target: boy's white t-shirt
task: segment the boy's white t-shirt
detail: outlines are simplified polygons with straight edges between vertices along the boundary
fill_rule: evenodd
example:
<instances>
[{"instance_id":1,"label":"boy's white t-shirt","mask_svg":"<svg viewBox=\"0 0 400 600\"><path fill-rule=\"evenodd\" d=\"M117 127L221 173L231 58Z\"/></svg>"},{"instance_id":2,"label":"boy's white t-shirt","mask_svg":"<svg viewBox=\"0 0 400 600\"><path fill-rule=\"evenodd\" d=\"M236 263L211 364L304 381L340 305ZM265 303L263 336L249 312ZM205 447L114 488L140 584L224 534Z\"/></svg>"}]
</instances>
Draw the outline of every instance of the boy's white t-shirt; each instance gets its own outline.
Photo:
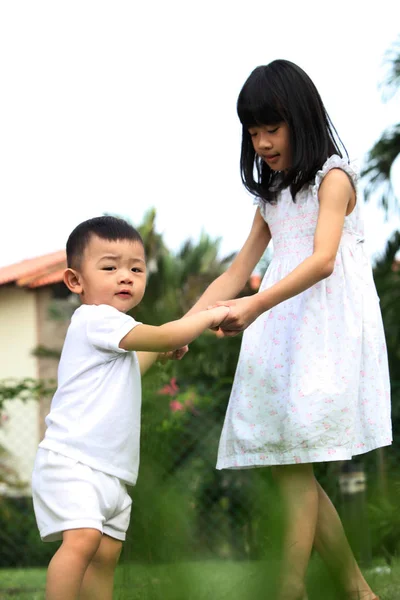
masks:
<instances>
[{"instance_id":1,"label":"boy's white t-shirt","mask_svg":"<svg viewBox=\"0 0 400 600\"><path fill-rule=\"evenodd\" d=\"M141 398L141 379L137 353L119 348L120 341L129 331L139 324L131 317L108 305L82 305L75 311L66 335L58 370L58 388L52 400L50 412L46 419L47 428L44 439L39 446L62 454L98 470L115 476L132 486L136 482L139 465Z\"/></svg>"}]
</instances>

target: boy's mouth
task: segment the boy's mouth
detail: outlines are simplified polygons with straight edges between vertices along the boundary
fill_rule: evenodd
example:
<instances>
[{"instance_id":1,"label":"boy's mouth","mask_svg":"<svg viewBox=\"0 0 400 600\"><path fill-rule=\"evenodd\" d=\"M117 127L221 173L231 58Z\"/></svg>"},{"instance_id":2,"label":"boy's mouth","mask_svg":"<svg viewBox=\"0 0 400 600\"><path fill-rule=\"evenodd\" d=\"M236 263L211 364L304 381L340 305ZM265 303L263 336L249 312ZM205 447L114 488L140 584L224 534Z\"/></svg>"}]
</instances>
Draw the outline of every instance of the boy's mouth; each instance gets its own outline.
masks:
<instances>
[{"instance_id":1,"label":"boy's mouth","mask_svg":"<svg viewBox=\"0 0 400 600\"><path fill-rule=\"evenodd\" d=\"M129 298L133 295L132 294L129 290L122 290L116 293L119 297L125 298Z\"/></svg>"}]
</instances>

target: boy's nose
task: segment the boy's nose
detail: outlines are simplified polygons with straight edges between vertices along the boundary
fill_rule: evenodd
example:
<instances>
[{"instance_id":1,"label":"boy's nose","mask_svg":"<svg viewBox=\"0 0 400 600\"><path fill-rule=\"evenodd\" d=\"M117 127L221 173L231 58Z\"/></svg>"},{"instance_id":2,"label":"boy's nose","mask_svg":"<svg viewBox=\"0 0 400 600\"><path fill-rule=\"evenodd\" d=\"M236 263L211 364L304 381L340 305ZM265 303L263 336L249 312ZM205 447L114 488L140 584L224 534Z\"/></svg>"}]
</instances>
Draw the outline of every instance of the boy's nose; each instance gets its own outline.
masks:
<instances>
[{"instance_id":1,"label":"boy's nose","mask_svg":"<svg viewBox=\"0 0 400 600\"><path fill-rule=\"evenodd\" d=\"M119 276L119 279L120 283L126 283L130 282L130 284L133 280L132 272L129 270L125 270L127 271L122 271Z\"/></svg>"}]
</instances>

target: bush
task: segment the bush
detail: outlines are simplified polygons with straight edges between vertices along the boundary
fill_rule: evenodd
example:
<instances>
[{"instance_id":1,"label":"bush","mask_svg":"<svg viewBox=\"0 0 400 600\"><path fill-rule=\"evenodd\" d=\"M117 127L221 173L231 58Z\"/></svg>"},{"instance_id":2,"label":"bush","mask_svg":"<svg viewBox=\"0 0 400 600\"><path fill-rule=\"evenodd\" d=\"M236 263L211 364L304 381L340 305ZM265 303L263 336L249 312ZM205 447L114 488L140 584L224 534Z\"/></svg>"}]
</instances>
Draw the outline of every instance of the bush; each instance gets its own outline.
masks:
<instances>
[{"instance_id":1,"label":"bush","mask_svg":"<svg viewBox=\"0 0 400 600\"><path fill-rule=\"evenodd\" d=\"M58 546L58 543L43 543L40 538L35 519L31 498L24 497L16 498L0 497L0 567L16 567L39 566L46 566Z\"/></svg>"}]
</instances>

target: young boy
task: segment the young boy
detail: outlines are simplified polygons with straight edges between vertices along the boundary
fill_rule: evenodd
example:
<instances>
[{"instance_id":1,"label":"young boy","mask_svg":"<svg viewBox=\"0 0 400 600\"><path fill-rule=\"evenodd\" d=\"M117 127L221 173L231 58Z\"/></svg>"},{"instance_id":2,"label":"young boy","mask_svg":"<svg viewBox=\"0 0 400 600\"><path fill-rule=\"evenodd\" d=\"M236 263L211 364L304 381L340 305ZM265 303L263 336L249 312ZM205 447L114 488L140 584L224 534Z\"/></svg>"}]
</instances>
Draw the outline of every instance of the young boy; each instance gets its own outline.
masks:
<instances>
[{"instance_id":1,"label":"young boy","mask_svg":"<svg viewBox=\"0 0 400 600\"><path fill-rule=\"evenodd\" d=\"M32 480L34 509L41 537L45 541L63 540L47 569L46 600L111 600L115 569L129 522L131 501L125 486L135 484L138 474L141 396L141 376L158 357L158 353L177 350L189 343L208 328L217 328L230 310L226 307L215 308L159 326L144 325L125 314L141 302L146 286L146 266L143 242L138 232L122 219L106 216L84 221L74 229L67 242L67 266L63 279L70 291L79 295L82 303L72 317L63 348L58 371L58 388L53 398L50 412L46 419L47 431L38 449Z\"/></svg>"}]
</instances>

